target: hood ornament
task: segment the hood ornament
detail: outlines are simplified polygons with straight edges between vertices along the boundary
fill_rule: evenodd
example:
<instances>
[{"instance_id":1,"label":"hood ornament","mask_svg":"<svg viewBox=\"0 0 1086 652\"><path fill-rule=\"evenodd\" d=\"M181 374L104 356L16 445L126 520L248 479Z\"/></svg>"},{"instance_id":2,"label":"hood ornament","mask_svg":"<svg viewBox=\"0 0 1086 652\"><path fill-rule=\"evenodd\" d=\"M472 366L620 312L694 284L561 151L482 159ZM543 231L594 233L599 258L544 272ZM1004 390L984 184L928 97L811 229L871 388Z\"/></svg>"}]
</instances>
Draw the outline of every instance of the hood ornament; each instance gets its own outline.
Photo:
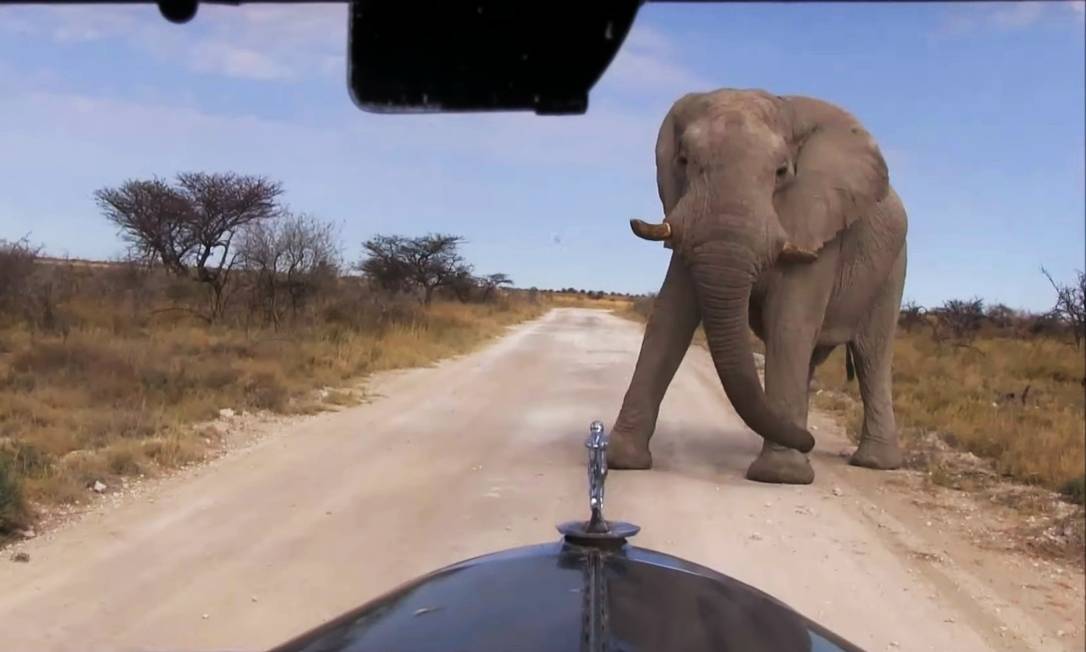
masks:
<instances>
[{"instance_id":1,"label":"hood ornament","mask_svg":"<svg viewBox=\"0 0 1086 652\"><path fill-rule=\"evenodd\" d=\"M590 425L589 434L584 444L588 451L587 477L588 475L590 519L586 521L574 521L560 524L557 529L564 535L567 542L589 546L623 545L628 537L633 536L640 530L639 526L621 521L609 522L603 516L604 488L607 473L606 452L608 441L603 424L599 421L595 421Z\"/></svg>"}]
</instances>

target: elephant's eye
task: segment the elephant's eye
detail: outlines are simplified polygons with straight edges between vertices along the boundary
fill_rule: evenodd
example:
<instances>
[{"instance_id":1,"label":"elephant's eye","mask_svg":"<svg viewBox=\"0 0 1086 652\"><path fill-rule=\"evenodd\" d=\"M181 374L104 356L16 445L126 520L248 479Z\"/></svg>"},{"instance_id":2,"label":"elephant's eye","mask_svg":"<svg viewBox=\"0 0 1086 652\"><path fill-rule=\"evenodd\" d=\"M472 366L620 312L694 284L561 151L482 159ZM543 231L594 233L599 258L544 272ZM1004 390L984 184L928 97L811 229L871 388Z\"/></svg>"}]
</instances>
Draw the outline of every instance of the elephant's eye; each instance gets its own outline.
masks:
<instances>
[{"instance_id":1,"label":"elephant's eye","mask_svg":"<svg viewBox=\"0 0 1086 652\"><path fill-rule=\"evenodd\" d=\"M778 179L783 179L788 176L789 168L789 164L785 164L776 169L776 175Z\"/></svg>"},{"instance_id":2,"label":"elephant's eye","mask_svg":"<svg viewBox=\"0 0 1086 652\"><path fill-rule=\"evenodd\" d=\"M687 158L683 155L679 154L676 160L676 161L679 166L686 166L687 162Z\"/></svg>"}]
</instances>

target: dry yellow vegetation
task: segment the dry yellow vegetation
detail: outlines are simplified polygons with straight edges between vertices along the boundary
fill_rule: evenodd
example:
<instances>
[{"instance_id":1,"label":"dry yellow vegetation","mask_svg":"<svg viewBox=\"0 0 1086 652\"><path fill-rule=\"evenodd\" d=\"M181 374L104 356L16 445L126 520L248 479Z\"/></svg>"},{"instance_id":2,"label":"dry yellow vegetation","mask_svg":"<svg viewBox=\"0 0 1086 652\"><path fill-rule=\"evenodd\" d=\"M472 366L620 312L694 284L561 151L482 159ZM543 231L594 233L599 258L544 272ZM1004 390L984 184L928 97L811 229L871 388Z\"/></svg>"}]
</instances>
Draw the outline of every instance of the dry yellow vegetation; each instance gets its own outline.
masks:
<instances>
[{"instance_id":1,"label":"dry yellow vegetation","mask_svg":"<svg viewBox=\"0 0 1086 652\"><path fill-rule=\"evenodd\" d=\"M1083 386L1086 362L1082 353L1064 341L1049 337L1023 339L995 336L978 337L968 347L934 340L927 332L899 332L894 350L894 399L896 412L905 441L927 432L936 432L951 445L995 462L997 472L1017 480L1064 492L1081 501L1080 487L1086 462L1086 396ZM835 352L815 373L820 386L850 396L852 401L843 401L833 394L816 396L817 403L842 415L850 436L857 437L862 413L857 383L846 381L843 349Z\"/></svg>"},{"instance_id":2,"label":"dry yellow vegetation","mask_svg":"<svg viewBox=\"0 0 1086 652\"><path fill-rule=\"evenodd\" d=\"M64 277L75 289L49 308L53 325L45 330L25 321L10 321L0 329L0 535L28 526L34 518L28 505L68 503L86 499L88 487L98 480L112 486L117 479L181 465L204 457L210 432L198 432L191 426L216 418L222 409L291 413L308 412L356 400L350 392L325 391L322 399L315 390L349 386L374 371L423 365L447 356L466 352L517 322L540 315L548 305L540 296L509 292L485 304L442 300L425 307L410 299L382 298L354 286L342 288L296 325L281 328L253 327L240 318L210 325L183 311L152 311L148 299L120 289L126 270L65 269ZM163 280L164 286L148 285L157 300L177 286Z\"/></svg>"},{"instance_id":3,"label":"dry yellow vegetation","mask_svg":"<svg viewBox=\"0 0 1086 652\"><path fill-rule=\"evenodd\" d=\"M1006 336L990 328L968 343L937 339L926 329L897 331L894 368L894 403L899 425L906 448L933 432L954 447L993 461L998 472L1012 479L1062 492L1075 502L1083 503L1086 450L1086 358L1066 337L1045 334ZM858 437L862 414L858 384L846 378L843 346L838 349L815 373L816 386L828 390L814 396L814 404L841 417L851 438ZM652 311L652 299L642 297L616 313L644 323ZM694 343L704 345L704 333L699 328ZM765 350L755 337L755 350Z\"/></svg>"},{"instance_id":4,"label":"dry yellow vegetation","mask_svg":"<svg viewBox=\"0 0 1086 652\"><path fill-rule=\"evenodd\" d=\"M562 292L549 292L544 294L550 304L556 307L566 307L600 309L613 311L621 313L627 311L632 304L630 299L619 296L590 296L586 294Z\"/></svg>"}]
</instances>

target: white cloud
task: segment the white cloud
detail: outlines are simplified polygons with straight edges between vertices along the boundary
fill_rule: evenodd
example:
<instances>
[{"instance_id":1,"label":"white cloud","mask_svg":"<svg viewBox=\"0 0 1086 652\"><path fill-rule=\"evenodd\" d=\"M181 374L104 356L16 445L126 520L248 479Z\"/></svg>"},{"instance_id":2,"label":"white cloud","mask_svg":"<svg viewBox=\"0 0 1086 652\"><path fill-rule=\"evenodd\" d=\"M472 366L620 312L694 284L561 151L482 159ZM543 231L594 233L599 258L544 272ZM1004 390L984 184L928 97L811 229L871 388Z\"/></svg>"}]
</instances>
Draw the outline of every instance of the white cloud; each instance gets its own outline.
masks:
<instances>
[{"instance_id":1,"label":"white cloud","mask_svg":"<svg viewBox=\"0 0 1086 652\"><path fill-rule=\"evenodd\" d=\"M448 160L482 168L496 166L508 169L604 169L652 176L652 150L659 117L645 112L634 113L600 102L587 116L540 117L525 113L386 116L344 110L331 128L249 115L224 115L170 102L135 101L65 92L32 91L0 99L0 142L20 155L9 160L26 176L33 170L48 176L50 168L58 165L71 175L164 174L188 167L216 167L260 170L275 166L269 173L288 177L327 174L338 178L359 169L411 176L416 168L443 167ZM467 168L452 173L473 173Z\"/></svg>"},{"instance_id":2,"label":"white cloud","mask_svg":"<svg viewBox=\"0 0 1086 652\"><path fill-rule=\"evenodd\" d=\"M1022 28L1030 26L1039 20L1045 10L1043 3L1037 2L1017 2L993 9L990 19L992 23L998 26L1010 29Z\"/></svg>"},{"instance_id":3,"label":"white cloud","mask_svg":"<svg viewBox=\"0 0 1086 652\"><path fill-rule=\"evenodd\" d=\"M1012 31L1027 29L1050 20L1066 20L1068 15L1074 16L1081 22L1086 4L1083 0L1063 0L1052 2L1017 0L1009 3L969 3L951 10L944 14L934 33L938 37L954 37L985 30Z\"/></svg>"},{"instance_id":4,"label":"white cloud","mask_svg":"<svg viewBox=\"0 0 1086 652\"><path fill-rule=\"evenodd\" d=\"M142 7L94 7L82 6L55 7L0 7L0 29L12 33L35 36L46 36L59 43L87 42L124 36L136 28L141 21L149 17L161 19L156 8L152 4Z\"/></svg>"},{"instance_id":5,"label":"white cloud","mask_svg":"<svg viewBox=\"0 0 1086 652\"><path fill-rule=\"evenodd\" d=\"M174 62L198 73L257 80L295 80L320 75L336 75L344 69L347 34L347 10L345 4L308 4L300 6L202 6L194 20L184 26L168 23L153 5L137 7L119 6L8 7L1 10L0 33L47 37L58 43L80 43L116 40L164 61Z\"/></svg>"},{"instance_id":6,"label":"white cloud","mask_svg":"<svg viewBox=\"0 0 1086 652\"><path fill-rule=\"evenodd\" d=\"M233 7L207 6L205 18L210 34L204 46L229 47L236 51L233 70L224 71L227 75L268 79L298 79L342 72L345 68L345 57L347 37L347 8L344 4L310 5L298 6L249 6Z\"/></svg>"},{"instance_id":7,"label":"white cloud","mask_svg":"<svg viewBox=\"0 0 1086 652\"><path fill-rule=\"evenodd\" d=\"M265 54L255 50L236 46L228 42L208 40L198 44L192 49L190 64L194 70L201 72L217 73L232 77L259 80L288 80L295 74L291 69Z\"/></svg>"},{"instance_id":8,"label":"white cloud","mask_svg":"<svg viewBox=\"0 0 1086 652\"><path fill-rule=\"evenodd\" d=\"M602 88L623 92L662 95L675 99L687 92L709 89L712 85L692 71L680 60L677 49L666 35L650 27L635 22L622 47L599 83Z\"/></svg>"}]
</instances>

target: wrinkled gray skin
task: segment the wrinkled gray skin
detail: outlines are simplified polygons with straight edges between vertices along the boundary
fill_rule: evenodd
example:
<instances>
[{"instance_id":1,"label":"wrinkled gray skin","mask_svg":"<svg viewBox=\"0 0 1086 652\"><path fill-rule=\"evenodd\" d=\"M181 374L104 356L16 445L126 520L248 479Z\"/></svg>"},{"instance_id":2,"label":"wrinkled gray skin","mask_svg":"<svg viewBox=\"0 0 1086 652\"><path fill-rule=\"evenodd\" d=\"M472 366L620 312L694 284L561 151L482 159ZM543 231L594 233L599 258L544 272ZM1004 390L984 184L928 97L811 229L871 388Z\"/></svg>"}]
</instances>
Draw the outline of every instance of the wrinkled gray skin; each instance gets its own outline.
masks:
<instances>
[{"instance_id":1,"label":"wrinkled gray skin","mask_svg":"<svg viewBox=\"0 0 1086 652\"><path fill-rule=\"evenodd\" d=\"M711 355L725 392L746 424L765 439L761 453L746 472L749 480L806 485L815 476L806 454L815 446L807 427L809 381L814 370L838 345L847 345L857 373L864 409L861 442L850 463L874 469L897 469L901 458L891 398L892 347L906 270L906 211L889 183L887 167L875 141L856 118L832 104L806 97L779 97L760 90L722 90L685 96L676 102L661 125L656 150L658 189L665 213L664 224L650 225L632 219L635 235L661 241L675 251L645 333L635 371L612 431L607 455L610 468L645 469L653 464L649 448L662 398L687 349L699 322L703 323ZM766 346L764 391L754 364L748 325Z\"/></svg>"}]
</instances>

